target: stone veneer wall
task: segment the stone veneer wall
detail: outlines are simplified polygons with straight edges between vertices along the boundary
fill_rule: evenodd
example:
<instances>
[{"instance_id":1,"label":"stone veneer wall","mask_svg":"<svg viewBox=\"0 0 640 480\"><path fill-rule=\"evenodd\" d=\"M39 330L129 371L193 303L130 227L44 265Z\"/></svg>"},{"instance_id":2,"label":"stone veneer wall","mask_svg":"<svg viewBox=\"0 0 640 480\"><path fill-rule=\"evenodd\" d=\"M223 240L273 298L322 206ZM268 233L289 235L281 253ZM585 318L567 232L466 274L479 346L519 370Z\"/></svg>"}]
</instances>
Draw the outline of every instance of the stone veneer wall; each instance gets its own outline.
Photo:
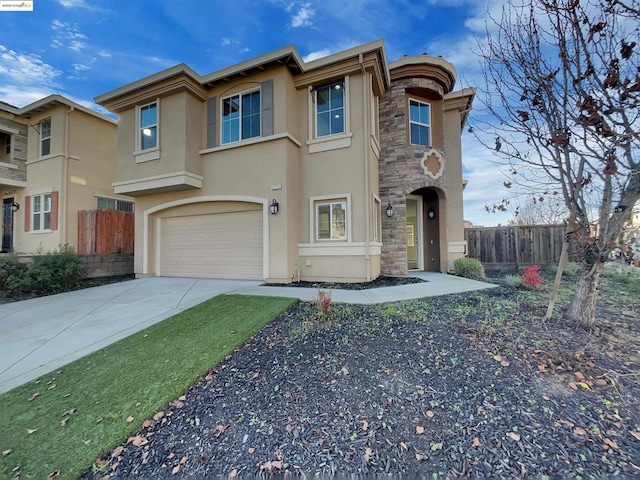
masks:
<instances>
[{"instance_id":1,"label":"stone veneer wall","mask_svg":"<svg viewBox=\"0 0 640 480\"><path fill-rule=\"evenodd\" d=\"M442 87L432 80L421 78L413 78L393 81L391 87L380 100L380 137L382 145L379 166L379 188L383 211L389 201L394 207L394 216L390 218L383 214L382 229L381 275L402 276L407 274L406 231L406 196L414 191L424 187L436 187L446 193L446 157L444 173L436 181L426 175L420 163L429 147L409 145L406 129L407 119L405 89L414 87L425 88L443 95Z\"/></svg>"}]
</instances>

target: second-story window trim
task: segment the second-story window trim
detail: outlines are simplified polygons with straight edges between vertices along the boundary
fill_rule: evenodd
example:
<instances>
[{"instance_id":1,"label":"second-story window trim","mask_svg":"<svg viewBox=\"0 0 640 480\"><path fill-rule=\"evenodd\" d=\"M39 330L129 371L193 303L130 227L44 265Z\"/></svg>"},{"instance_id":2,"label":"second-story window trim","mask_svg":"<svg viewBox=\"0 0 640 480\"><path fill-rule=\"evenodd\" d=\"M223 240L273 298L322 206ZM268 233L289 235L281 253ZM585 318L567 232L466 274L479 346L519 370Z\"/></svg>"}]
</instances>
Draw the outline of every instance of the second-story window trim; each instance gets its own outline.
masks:
<instances>
[{"instance_id":1,"label":"second-story window trim","mask_svg":"<svg viewBox=\"0 0 640 480\"><path fill-rule=\"evenodd\" d=\"M51 151L51 118L47 118L40 122L40 156L50 155Z\"/></svg>"},{"instance_id":2,"label":"second-story window trim","mask_svg":"<svg viewBox=\"0 0 640 480\"><path fill-rule=\"evenodd\" d=\"M314 89L315 121L315 139L332 135L343 134L347 132L346 113L346 104L345 81L343 79L336 82L326 85L319 86Z\"/></svg>"},{"instance_id":3,"label":"second-story window trim","mask_svg":"<svg viewBox=\"0 0 640 480\"><path fill-rule=\"evenodd\" d=\"M221 109L220 136L222 144L228 144L261 136L261 88L259 87L228 96L221 99Z\"/></svg>"},{"instance_id":4,"label":"second-story window trim","mask_svg":"<svg viewBox=\"0 0 640 480\"><path fill-rule=\"evenodd\" d=\"M409 130L410 144L415 145L422 145L427 146L431 145L431 114L430 116L431 107L429 103L412 98L409 98Z\"/></svg>"},{"instance_id":5,"label":"second-story window trim","mask_svg":"<svg viewBox=\"0 0 640 480\"><path fill-rule=\"evenodd\" d=\"M137 120L138 124L138 141L137 150L140 152L155 149L157 149L159 144L159 101L157 100L139 107Z\"/></svg>"}]
</instances>

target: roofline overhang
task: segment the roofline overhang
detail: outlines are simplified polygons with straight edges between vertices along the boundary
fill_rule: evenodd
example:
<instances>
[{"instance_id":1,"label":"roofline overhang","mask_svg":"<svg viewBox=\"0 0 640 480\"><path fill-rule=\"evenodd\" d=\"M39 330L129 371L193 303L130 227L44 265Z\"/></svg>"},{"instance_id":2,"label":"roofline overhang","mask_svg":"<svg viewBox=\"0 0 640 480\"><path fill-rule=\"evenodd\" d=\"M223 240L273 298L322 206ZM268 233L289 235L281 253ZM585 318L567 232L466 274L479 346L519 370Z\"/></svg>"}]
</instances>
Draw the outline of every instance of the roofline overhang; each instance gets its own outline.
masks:
<instances>
[{"instance_id":1,"label":"roofline overhang","mask_svg":"<svg viewBox=\"0 0 640 480\"><path fill-rule=\"evenodd\" d=\"M50 95L18 109L18 115L27 118L31 118L34 114L42 112L54 105L63 105L83 112L104 121L117 125L117 121L67 98L58 94Z\"/></svg>"},{"instance_id":2,"label":"roofline overhang","mask_svg":"<svg viewBox=\"0 0 640 480\"><path fill-rule=\"evenodd\" d=\"M423 55L413 56L406 56L392 62L388 66L389 70L392 70L407 66L416 65L431 65L439 68L447 74L451 83L451 89L454 86L457 79L457 72L453 64L452 64L441 57L437 57L424 54Z\"/></svg>"},{"instance_id":3,"label":"roofline overhang","mask_svg":"<svg viewBox=\"0 0 640 480\"><path fill-rule=\"evenodd\" d=\"M290 45L222 69L203 76L199 75L187 65L182 63L100 95L95 97L94 101L100 105L110 103L119 98L180 75L185 75L193 81L204 88L211 87L277 65L283 65L297 73L304 73L326 67L366 53L377 51L385 83L385 89L391 82L384 49L384 43L381 39L358 46L305 63L294 45Z\"/></svg>"}]
</instances>

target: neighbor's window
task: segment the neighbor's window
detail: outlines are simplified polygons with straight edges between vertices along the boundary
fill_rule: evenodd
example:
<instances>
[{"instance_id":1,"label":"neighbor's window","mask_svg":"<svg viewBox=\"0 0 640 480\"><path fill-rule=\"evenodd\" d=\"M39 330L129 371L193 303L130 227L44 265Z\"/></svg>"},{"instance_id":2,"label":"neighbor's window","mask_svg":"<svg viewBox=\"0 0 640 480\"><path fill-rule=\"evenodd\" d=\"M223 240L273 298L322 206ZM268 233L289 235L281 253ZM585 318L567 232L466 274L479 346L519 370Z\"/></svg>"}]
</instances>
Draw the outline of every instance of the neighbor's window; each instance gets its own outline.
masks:
<instances>
[{"instance_id":1,"label":"neighbor's window","mask_svg":"<svg viewBox=\"0 0 640 480\"><path fill-rule=\"evenodd\" d=\"M120 211L129 212L134 212L134 202L115 199L111 198L103 197L97 197L97 208L102 209L116 210Z\"/></svg>"},{"instance_id":2,"label":"neighbor's window","mask_svg":"<svg viewBox=\"0 0 640 480\"><path fill-rule=\"evenodd\" d=\"M316 137L345 133L345 81L340 81L332 84L316 88L315 93L316 123Z\"/></svg>"},{"instance_id":3,"label":"neighbor's window","mask_svg":"<svg viewBox=\"0 0 640 480\"><path fill-rule=\"evenodd\" d=\"M140 108L139 128L140 130L139 138L140 144L140 150L144 150L156 148L158 144L158 140L157 136L158 130L158 106L156 101Z\"/></svg>"},{"instance_id":4,"label":"neighbor's window","mask_svg":"<svg viewBox=\"0 0 640 480\"><path fill-rule=\"evenodd\" d=\"M316 231L318 240L346 240L346 220L347 205L345 201L339 201L341 202L321 203L316 204Z\"/></svg>"},{"instance_id":5,"label":"neighbor's window","mask_svg":"<svg viewBox=\"0 0 640 480\"><path fill-rule=\"evenodd\" d=\"M221 135L223 144L260 136L260 131L261 119L260 115L261 109L260 90L243 93L222 99L222 118L221 123L222 133Z\"/></svg>"},{"instance_id":6,"label":"neighbor's window","mask_svg":"<svg viewBox=\"0 0 640 480\"><path fill-rule=\"evenodd\" d=\"M32 218L31 230L35 231L42 230L46 230L50 229L51 215L51 194L43 194L39 195L31 196Z\"/></svg>"},{"instance_id":7,"label":"neighbor's window","mask_svg":"<svg viewBox=\"0 0 640 480\"><path fill-rule=\"evenodd\" d=\"M41 156L45 156L51 154L51 118L43 120L40 125L40 152Z\"/></svg>"},{"instance_id":8,"label":"neighbor's window","mask_svg":"<svg viewBox=\"0 0 640 480\"><path fill-rule=\"evenodd\" d=\"M0 161L8 162L11 158L11 134L0 132Z\"/></svg>"},{"instance_id":9,"label":"neighbor's window","mask_svg":"<svg viewBox=\"0 0 640 480\"><path fill-rule=\"evenodd\" d=\"M7 135L5 138L5 147L4 152L6 156L10 156L11 152L11 135Z\"/></svg>"},{"instance_id":10,"label":"neighbor's window","mask_svg":"<svg viewBox=\"0 0 640 480\"><path fill-rule=\"evenodd\" d=\"M430 105L426 103L418 101L419 100L410 99L409 103L410 133L410 143L413 145L431 145L430 130Z\"/></svg>"}]
</instances>

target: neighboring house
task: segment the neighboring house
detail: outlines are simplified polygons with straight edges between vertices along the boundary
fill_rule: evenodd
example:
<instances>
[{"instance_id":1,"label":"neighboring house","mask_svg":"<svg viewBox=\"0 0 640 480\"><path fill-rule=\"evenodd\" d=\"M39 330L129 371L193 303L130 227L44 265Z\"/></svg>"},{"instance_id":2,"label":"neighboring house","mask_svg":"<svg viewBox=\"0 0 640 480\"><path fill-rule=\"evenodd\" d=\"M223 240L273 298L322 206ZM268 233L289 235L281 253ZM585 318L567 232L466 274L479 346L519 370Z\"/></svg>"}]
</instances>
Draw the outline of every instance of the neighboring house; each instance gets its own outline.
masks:
<instances>
[{"instance_id":1,"label":"neighboring house","mask_svg":"<svg viewBox=\"0 0 640 480\"><path fill-rule=\"evenodd\" d=\"M115 166L117 122L94 111L58 95L52 95L19 109L0 101L0 190L3 204L2 223L2 252L33 253L52 251L64 244L77 245L78 210L102 208L133 209L132 197L114 195L112 184L115 177Z\"/></svg>"},{"instance_id":2,"label":"neighboring house","mask_svg":"<svg viewBox=\"0 0 640 480\"><path fill-rule=\"evenodd\" d=\"M387 64L382 41L376 41L306 63L292 45L201 77L183 63L96 97L95 101L119 116L115 193L136 197L135 273L139 275L258 279L270 282L313 281L369 281L382 274L403 275L410 269L445 271L465 252L462 207L461 133L475 90L452 91L457 73L452 65L441 58L423 55Z\"/></svg>"}]
</instances>

